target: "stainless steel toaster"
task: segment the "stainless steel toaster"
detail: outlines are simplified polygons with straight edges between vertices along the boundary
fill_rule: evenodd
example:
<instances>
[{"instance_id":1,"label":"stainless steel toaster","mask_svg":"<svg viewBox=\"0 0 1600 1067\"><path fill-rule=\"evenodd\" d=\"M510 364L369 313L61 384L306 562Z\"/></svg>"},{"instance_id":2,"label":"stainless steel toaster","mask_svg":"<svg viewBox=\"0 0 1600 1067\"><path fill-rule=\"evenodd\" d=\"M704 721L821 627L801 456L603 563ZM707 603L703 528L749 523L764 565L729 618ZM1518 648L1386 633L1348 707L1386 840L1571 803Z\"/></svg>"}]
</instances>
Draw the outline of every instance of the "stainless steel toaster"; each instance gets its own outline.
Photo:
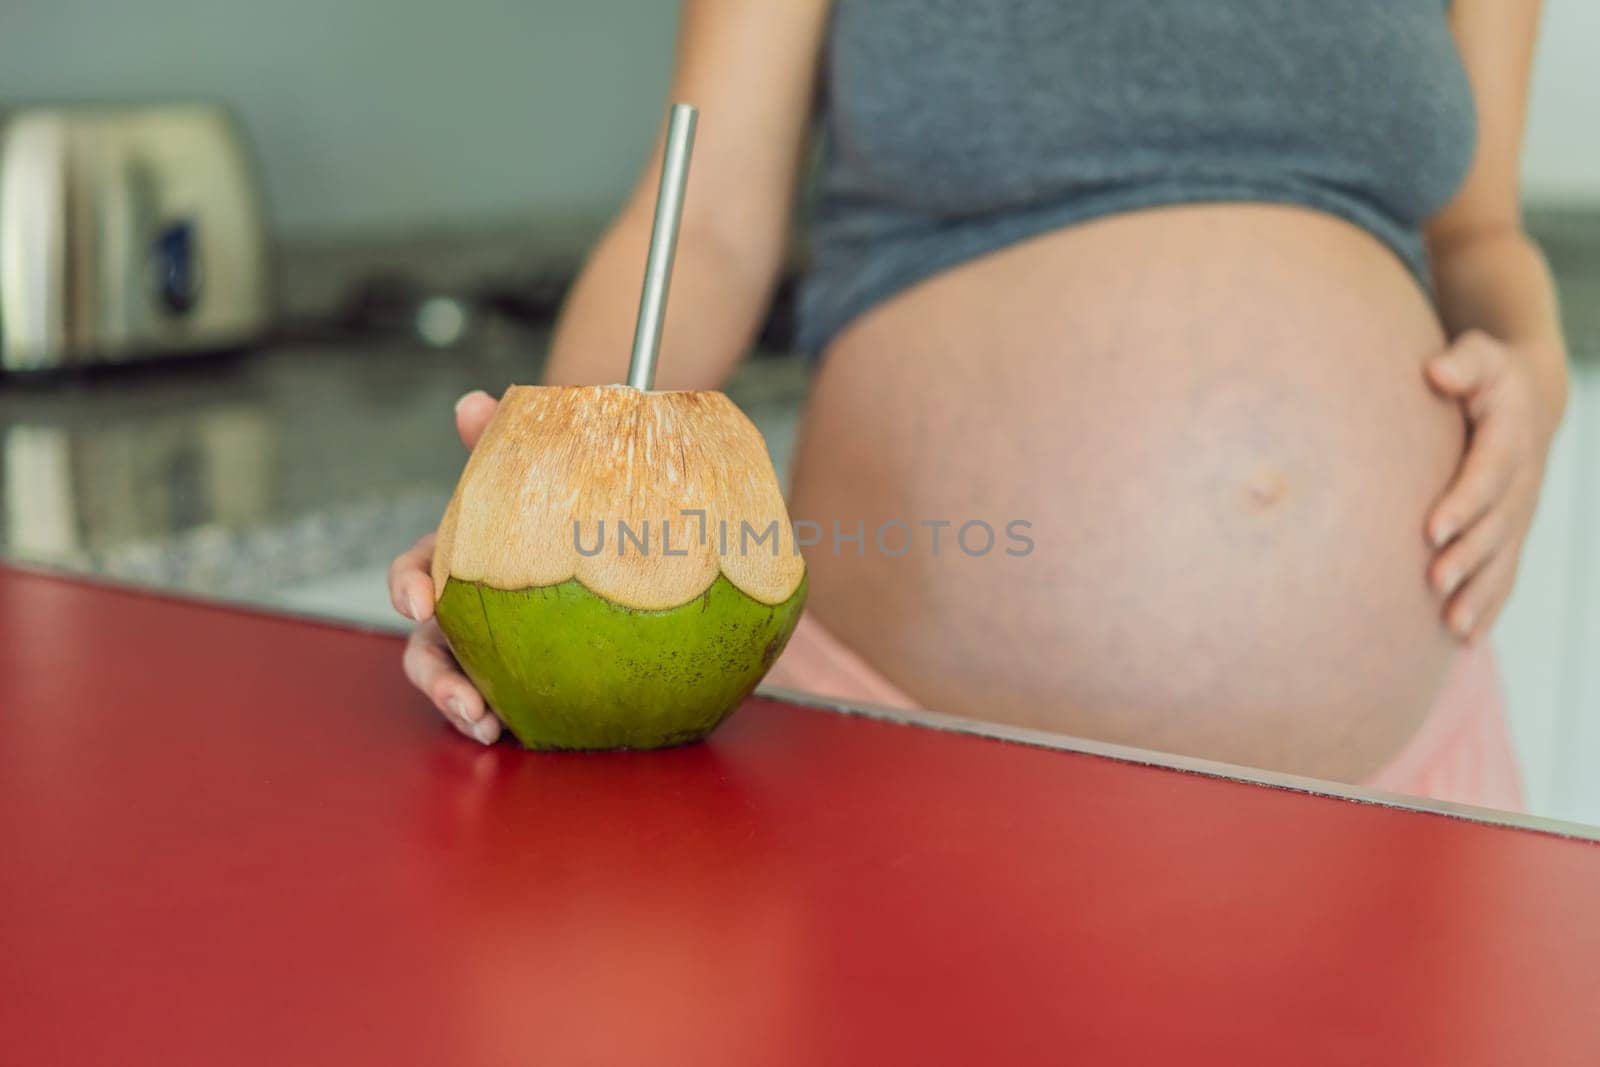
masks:
<instances>
[{"instance_id":1,"label":"stainless steel toaster","mask_svg":"<svg viewBox=\"0 0 1600 1067\"><path fill-rule=\"evenodd\" d=\"M237 125L226 110L209 102L152 106L60 106L19 108L0 114L0 370L17 371L156 357L238 347L260 339L271 322L272 283L259 183Z\"/></svg>"}]
</instances>

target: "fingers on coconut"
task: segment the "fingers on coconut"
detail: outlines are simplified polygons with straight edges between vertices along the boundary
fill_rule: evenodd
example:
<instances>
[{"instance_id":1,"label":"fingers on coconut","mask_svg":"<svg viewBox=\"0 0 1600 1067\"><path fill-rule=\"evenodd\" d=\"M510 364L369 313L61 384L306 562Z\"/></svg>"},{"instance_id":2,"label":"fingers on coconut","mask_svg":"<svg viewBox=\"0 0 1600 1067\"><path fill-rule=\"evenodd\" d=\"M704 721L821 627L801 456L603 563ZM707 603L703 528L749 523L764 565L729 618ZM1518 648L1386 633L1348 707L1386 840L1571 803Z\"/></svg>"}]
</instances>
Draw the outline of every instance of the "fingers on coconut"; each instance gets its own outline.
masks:
<instances>
[{"instance_id":1,"label":"fingers on coconut","mask_svg":"<svg viewBox=\"0 0 1600 1067\"><path fill-rule=\"evenodd\" d=\"M403 657L403 667L406 677L433 702L440 712L467 736L479 738L478 725L485 716L485 706L481 696L462 673L447 649L436 624L431 622L417 628L408 641Z\"/></svg>"},{"instance_id":2,"label":"fingers on coconut","mask_svg":"<svg viewBox=\"0 0 1600 1067\"><path fill-rule=\"evenodd\" d=\"M474 447L498 407L498 401L482 390L476 390L463 395L455 404L455 416L458 433L464 445L469 449Z\"/></svg>"},{"instance_id":3,"label":"fingers on coconut","mask_svg":"<svg viewBox=\"0 0 1600 1067\"><path fill-rule=\"evenodd\" d=\"M392 604L400 614L417 622L425 622L433 616L434 593L430 570L436 534L430 532L393 561L388 576L388 586Z\"/></svg>"},{"instance_id":4,"label":"fingers on coconut","mask_svg":"<svg viewBox=\"0 0 1600 1067\"><path fill-rule=\"evenodd\" d=\"M502 723L491 709L486 708L485 714L472 725L472 737L484 745L491 745L498 741L502 731Z\"/></svg>"}]
</instances>

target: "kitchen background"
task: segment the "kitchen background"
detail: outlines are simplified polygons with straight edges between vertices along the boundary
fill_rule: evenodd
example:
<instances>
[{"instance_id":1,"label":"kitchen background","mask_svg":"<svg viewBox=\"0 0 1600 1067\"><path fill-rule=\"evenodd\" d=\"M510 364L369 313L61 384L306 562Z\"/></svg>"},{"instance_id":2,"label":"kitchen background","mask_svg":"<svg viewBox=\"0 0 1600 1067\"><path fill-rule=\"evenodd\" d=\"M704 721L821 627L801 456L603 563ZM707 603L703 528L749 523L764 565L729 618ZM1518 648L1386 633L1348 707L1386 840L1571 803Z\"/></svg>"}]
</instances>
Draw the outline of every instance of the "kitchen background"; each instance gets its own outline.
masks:
<instances>
[{"instance_id":1,"label":"kitchen background","mask_svg":"<svg viewBox=\"0 0 1600 1067\"><path fill-rule=\"evenodd\" d=\"M283 325L264 349L193 366L169 363L88 375L0 381L0 551L9 556L398 629L381 585L387 559L435 521L462 462L447 412L462 391L533 378L552 310L579 251L632 183L661 119L677 6L669 0L350 0L328 2L13 0L0 15L0 110L33 101L220 98L235 108L259 160L276 247ZM1548 0L1524 166L1531 227L1557 268L1575 361L1575 389L1516 596L1497 632L1534 812L1600 824L1600 140L1595 125L1600 6L1590 0ZM783 351L785 315L780 301L759 353L729 389L763 429L782 467L806 385L803 367Z\"/></svg>"}]
</instances>

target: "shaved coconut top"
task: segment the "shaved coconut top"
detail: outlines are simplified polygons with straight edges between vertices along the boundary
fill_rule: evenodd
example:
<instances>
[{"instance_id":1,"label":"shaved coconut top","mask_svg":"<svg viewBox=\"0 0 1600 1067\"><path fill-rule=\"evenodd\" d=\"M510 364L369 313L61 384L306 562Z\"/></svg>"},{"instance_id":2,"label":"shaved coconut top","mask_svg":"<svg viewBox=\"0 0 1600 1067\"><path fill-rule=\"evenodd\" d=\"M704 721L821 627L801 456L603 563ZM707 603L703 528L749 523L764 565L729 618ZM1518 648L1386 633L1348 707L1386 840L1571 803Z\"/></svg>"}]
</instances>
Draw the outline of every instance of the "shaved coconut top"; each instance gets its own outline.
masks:
<instances>
[{"instance_id":1,"label":"shaved coconut top","mask_svg":"<svg viewBox=\"0 0 1600 1067\"><path fill-rule=\"evenodd\" d=\"M705 593L720 573L747 595L771 605L786 601L800 585L805 570L772 465L759 431L725 395L717 392L645 392L625 386L557 387L510 387L470 458L440 524L432 567L437 597L449 576L508 590L557 584L572 578L614 603L648 611L679 606ZM648 542L645 550L619 536L619 522ZM776 536L756 543L776 522ZM683 510L704 510L703 520Z\"/></svg>"}]
</instances>

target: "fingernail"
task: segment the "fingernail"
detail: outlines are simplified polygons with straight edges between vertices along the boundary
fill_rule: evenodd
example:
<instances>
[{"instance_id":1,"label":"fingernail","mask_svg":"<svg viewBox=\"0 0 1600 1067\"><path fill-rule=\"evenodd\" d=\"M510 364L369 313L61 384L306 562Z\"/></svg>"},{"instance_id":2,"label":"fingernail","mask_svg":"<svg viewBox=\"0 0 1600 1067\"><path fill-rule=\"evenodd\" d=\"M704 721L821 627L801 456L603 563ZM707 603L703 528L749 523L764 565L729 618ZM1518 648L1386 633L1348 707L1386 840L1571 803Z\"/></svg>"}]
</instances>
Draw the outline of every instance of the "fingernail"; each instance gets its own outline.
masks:
<instances>
[{"instance_id":1,"label":"fingernail","mask_svg":"<svg viewBox=\"0 0 1600 1067\"><path fill-rule=\"evenodd\" d=\"M449 697L446 702L447 712L459 720L470 725L476 720L469 714L465 703L460 697Z\"/></svg>"},{"instance_id":2,"label":"fingernail","mask_svg":"<svg viewBox=\"0 0 1600 1067\"><path fill-rule=\"evenodd\" d=\"M403 609L406 616L414 621L417 619L417 610L414 598L408 594L403 599Z\"/></svg>"},{"instance_id":3,"label":"fingernail","mask_svg":"<svg viewBox=\"0 0 1600 1067\"><path fill-rule=\"evenodd\" d=\"M497 726L492 717L486 716L474 724L472 731L474 738L484 744L489 744L495 739L497 732Z\"/></svg>"},{"instance_id":4,"label":"fingernail","mask_svg":"<svg viewBox=\"0 0 1600 1067\"><path fill-rule=\"evenodd\" d=\"M1460 581L1461 577L1459 570L1451 568L1445 571L1440 575L1439 586L1440 592L1447 595L1455 590Z\"/></svg>"},{"instance_id":5,"label":"fingernail","mask_svg":"<svg viewBox=\"0 0 1600 1067\"><path fill-rule=\"evenodd\" d=\"M1451 539L1455 532L1454 524L1446 519L1436 524L1432 538L1434 547L1441 547Z\"/></svg>"},{"instance_id":6,"label":"fingernail","mask_svg":"<svg viewBox=\"0 0 1600 1067\"><path fill-rule=\"evenodd\" d=\"M1454 628L1460 636L1466 637L1471 634L1475 620L1474 614L1469 611L1464 611L1457 614L1454 619Z\"/></svg>"},{"instance_id":7,"label":"fingernail","mask_svg":"<svg viewBox=\"0 0 1600 1067\"><path fill-rule=\"evenodd\" d=\"M482 390L472 390L462 395L455 403L454 411L459 413L461 407L466 403L468 399L478 394Z\"/></svg>"}]
</instances>

